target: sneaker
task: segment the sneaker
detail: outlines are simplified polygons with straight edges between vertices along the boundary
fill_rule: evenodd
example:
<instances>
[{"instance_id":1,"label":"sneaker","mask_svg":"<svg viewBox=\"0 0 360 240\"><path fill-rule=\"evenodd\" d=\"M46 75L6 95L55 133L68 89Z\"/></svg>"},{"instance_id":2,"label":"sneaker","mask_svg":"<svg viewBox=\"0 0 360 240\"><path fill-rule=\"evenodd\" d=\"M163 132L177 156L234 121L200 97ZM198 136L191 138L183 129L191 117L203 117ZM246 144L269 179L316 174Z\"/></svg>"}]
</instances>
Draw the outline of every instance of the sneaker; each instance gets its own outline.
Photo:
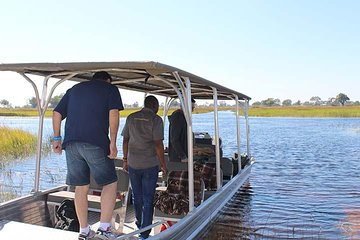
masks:
<instances>
[{"instance_id":1,"label":"sneaker","mask_svg":"<svg viewBox=\"0 0 360 240\"><path fill-rule=\"evenodd\" d=\"M96 238L99 239L103 240L114 239L118 236L116 235L115 234L111 232L111 228L110 227L106 230L102 230L104 229L99 228L96 233Z\"/></svg>"},{"instance_id":2,"label":"sneaker","mask_svg":"<svg viewBox=\"0 0 360 240\"><path fill-rule=\"evenodd\" d=\"M91 239L95 236L95 232L94 231L90 229L89 233L88 234L80 233L78 239L79 240L86 240Z\"/></svg>"}]
</instances>

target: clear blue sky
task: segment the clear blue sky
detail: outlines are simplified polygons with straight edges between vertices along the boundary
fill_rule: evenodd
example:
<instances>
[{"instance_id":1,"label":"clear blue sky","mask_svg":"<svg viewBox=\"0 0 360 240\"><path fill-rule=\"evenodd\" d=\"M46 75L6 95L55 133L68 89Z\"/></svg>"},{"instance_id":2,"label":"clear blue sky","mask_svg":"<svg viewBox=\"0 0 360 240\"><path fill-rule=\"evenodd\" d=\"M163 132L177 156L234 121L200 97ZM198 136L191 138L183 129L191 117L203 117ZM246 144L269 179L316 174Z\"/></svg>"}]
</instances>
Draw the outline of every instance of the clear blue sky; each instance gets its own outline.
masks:
<instances>
[{"instance_id":1,"label":"clear blue sky","mask_svg":"<svg viewBox=\"0 0 360 240\"><path fill-rule=\"evenodd\" d=\"M42 1L13 0L2 2L0 10L0 63L30 62L105 61L157 61L183 69L251 96L254 102L271 97L275 98L307 101L313 96L318 96L325 100L341 92L347 94L351 100L360 100L360 1L304 0L300 1L290 0L213 1L209 0L149 1L90 1L50 0ZM3 72L0 76L0 99L6 98L14 105L22 105L33 95L30 86L25 80ZM124 95L124 101L130 103L134 100ZM64 91L67 85L58 90Z\"/></svg>"}]
</instances>

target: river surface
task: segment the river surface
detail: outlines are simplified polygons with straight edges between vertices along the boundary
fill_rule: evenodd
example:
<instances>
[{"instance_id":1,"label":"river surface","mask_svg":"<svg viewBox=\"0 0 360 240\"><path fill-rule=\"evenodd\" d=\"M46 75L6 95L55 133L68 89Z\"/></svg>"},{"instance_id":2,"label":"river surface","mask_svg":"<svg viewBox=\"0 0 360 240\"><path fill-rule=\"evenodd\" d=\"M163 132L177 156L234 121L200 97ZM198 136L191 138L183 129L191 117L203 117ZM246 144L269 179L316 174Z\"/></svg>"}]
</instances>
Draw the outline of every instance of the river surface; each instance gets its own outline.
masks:
<instances>
[{"instance_id":1,"label":"river surface","mask_svg":"<svg viewBox=\"0 0 360 240\"><path fill-rule=\"evenodd\" d=\"M249 181L232 199L220 213L215 221L204 233L199 239L360 239L360 118L250 118L251 130L251 153L256 159ZM34 184L35 157L30 157L7 164L0 169L1 190L11 192L17 195L25 195L30 192ZM66 173L65 154L59 155L51 153L43 158L41 165L41 189L57 186L65 182ZM221 112L219 119L224 155L230 157L236 151L235 118L233 112ZM38 118L24 118L2 117L0 121L0 125L19 128L37 133ZM206 131L213 135L213 113L194 115L194 131ZM50 139L52 128L50 119L45 119L44 139ZM241 130L242 136L241 151L245 153L244 119L241 119ZM122 156L121 149L121 138L120 133L118 139L119 156ZM166 121L165 134L165 145L168 137ZM121 129L125 123L125 119L121 119Z\"/></svg>"}]
</instances>

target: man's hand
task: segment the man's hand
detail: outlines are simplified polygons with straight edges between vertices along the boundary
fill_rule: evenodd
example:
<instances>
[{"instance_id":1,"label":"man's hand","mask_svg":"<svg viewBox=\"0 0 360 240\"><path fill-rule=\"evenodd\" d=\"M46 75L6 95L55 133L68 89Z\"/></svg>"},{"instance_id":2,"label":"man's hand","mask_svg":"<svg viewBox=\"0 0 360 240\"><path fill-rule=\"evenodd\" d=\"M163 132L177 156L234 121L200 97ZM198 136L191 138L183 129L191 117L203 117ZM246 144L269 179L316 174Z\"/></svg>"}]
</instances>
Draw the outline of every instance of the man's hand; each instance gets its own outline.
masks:
<instances>
[{"instance_id":1,"label":"man's hand","mask_svg":"<svg viewBox=\"0 0 360 240\"><path fill-rule=\"evenodd\" d=\"M123 170L127 172L128 172L128 162L127 161L123 161Z\"/></svg>"},{"instance_id":2,"label":"man's hand","mask_svg":"<svg viewBox=\"0 0 360 240\"><path fill-rule=\"evenodd\" d=\"M163 178L165 178L167 175L167 171L166 167L163 167L162 165L161 169Z\"/></svg>"},{"instance_id":3,"label":"man's hand","mask_svg":"<svg viewBox=\"0 0 360 240\"><path fill-rule=\"evenodd\" d=\"M117 148L115 143L110 143L110 154L107 156L111 159L115 159L117 156Z\"/></svg>"},{"instance_id":4,"label":"man's hand","mask_svg":"<svg viewBox=\"0 0 360 240\"><path fill-rule=\"evenodd\" d=\"M53 143L53 151L58 154L61 154L62 153L62 149L61 140L54 140Z\"/></svg>"},{"instance_id":5,"label":"man's hand","mask_svg":"<svg viewBox=\"0 0 360 240\"><path fill-rule=\"evenodd\" d=\"M182 161L180 162L188 162L188 158L184 158L180 160Z\"/></svg>"}]
</instances>

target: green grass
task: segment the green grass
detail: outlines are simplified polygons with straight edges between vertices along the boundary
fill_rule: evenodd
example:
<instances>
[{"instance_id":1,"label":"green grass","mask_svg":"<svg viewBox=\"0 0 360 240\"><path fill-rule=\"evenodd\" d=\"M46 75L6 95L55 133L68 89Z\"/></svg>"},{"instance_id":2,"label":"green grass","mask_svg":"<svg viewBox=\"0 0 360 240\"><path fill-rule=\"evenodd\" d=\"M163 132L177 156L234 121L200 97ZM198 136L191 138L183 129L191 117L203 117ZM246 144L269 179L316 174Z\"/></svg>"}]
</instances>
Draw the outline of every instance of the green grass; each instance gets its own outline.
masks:
<instances>
[{"instance_id":1,"label":"green grass","mask_svg":"<svg viewBox=\"0 0 360 240\"><path fill-rule=\"evenodd\" d=\"M249 110L249 116L270 117L337 117L341 118L354 117L360 117L360 106L292 106L288 107L251 107Z\"/></svg>"},{"instance_id":2,"label":"green grass","mask_svg":"<svg viewBox=\"0 0 360 240\"><path fill-rule=\"evenodd\" d=\"M250 107L249 112L249 116L270 117L340 117L344 118L349 117L360 117L360 106L293 106L285 107ZM36 109L8 109L0 108L0 116L10 116L27 117L38 116L38 113ZM214 111L212 107L196 107L194 113L194 114L205 113ZM128 108L120 112L120 117L126 117L130 114L134 112L139 110L139 108ZM224 111L233 110L233 107L219 107L219 111ZM49 109L46 113L45 117L52 117L52 109ZM161 116L163 115L163 110L161 107L158 114ZM170 109L169 114L170 114L176 109Z\"/></svg>"},{"instance_id":3,"label":"green grass","mask_svg":"<svg viewBox=\"0 0 360 240\"><path fill-rule=\"evenodd\" d=\"M12 159L15 159L31 155L35 152L36 148L37 137L32 134L27 132L20 129L13 129L5 127L0 127L0 161L3 163Z\"/></svg>"},{"instance_id":4,"label":"green grass","mask_svg":"<svg viewBox=\"0 0 360 240\"><path fill-rule=\"evenodd\" d=\"M0 116L9 116L24 117L28 117L39 116L37 109L25 108L0 108ZM51 117L52 115L52 109L46 111L46 117Z\"/></svg>"},{"instance_id":5,"label":"green grass","mask_svg":"<svg viewBox=\"0 0 360 240\"><path fill-rule=\"evenodd\" d=\"M12 109L0 108L0 116L5 116L26 117L33 117L38 116L38 114L37 109L25 109L21 108L17 109ZM132 113L136 111L140 110L140 108L128 108L121 111L120 112L120 117L126 117ZM213 109L211 108L195 108L194 114L201 113L211 112ZM47 117L51 117L52 115L52 109L48 109L50 110L47 110L45 116ZM163 114L163 109L159 109L158 115L162 116ZM169 114L170 114L176 109L170 109Z\"/></svg>"}]
</instances>

